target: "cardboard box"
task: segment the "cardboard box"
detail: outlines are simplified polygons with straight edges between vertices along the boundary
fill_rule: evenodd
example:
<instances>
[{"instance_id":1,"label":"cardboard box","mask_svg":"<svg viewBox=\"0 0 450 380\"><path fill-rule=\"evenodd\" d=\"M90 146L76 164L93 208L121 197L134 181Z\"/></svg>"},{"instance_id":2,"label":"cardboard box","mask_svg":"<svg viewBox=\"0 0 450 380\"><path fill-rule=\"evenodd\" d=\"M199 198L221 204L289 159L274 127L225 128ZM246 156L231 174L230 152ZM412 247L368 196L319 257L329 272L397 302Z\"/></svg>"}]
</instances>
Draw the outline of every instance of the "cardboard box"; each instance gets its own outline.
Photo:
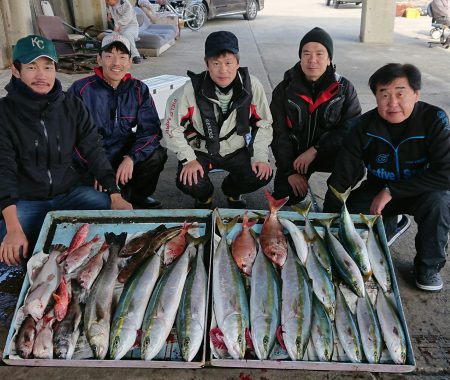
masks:
<instances>
[{"instance_id":1,"label":"cardboard box","mask_svg":"<svg viewBox=\"0 0 450 380\"><path fill-rule=\"evenodd\" d=\"M163 75L159 76L142 80L148 87L151 95L155 103L158 113L160 119L165 119L165 114L166 102L170 95L177 89L186 83L190 79L187 77L171 75Z\"/></svg>"}]
</instances>

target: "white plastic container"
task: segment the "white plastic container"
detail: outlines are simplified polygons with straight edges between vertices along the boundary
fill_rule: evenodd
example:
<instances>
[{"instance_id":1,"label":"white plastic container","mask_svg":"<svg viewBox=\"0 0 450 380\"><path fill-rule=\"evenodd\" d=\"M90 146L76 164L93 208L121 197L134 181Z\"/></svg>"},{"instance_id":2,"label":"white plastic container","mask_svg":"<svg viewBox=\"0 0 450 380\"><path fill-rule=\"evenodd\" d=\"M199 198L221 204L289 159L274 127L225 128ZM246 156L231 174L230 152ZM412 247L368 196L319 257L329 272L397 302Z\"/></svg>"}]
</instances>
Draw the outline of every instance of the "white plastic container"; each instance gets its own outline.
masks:
<instances>
[{"instance_id":1,"label":"white plastic container","mask_svg":"<svg viewBox=\"0 0 450 380\"><path fill-rule=\"evenodd\" d=\"M183 85L184 85L186 81L191 80L187 77L171 75L163 75L141 80L148 86L151 95L155 103L160 120L165 118L165 109L167 100L172 93L177 89Z\"/></svg>"}]
</instances>

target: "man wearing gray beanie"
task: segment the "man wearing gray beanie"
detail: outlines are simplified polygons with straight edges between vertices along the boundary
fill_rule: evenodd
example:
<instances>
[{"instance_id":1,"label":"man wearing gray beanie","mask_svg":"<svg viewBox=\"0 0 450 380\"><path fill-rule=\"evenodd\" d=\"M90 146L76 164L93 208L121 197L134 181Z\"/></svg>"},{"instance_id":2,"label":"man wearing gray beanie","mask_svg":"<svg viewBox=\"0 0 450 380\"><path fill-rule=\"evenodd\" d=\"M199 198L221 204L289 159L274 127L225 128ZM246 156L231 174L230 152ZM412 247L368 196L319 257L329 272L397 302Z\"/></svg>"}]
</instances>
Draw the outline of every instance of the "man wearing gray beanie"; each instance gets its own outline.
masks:
<instances>
[{"instance_id":1,"label":"man wearing gray beanie","mask_svg":"<svg viewBox=\"0 0 450 380\"><path fill-rule=\"evenodd\" d=\"M323 29L316 27L304 35L300 43L299 50L300 61L285 73L284 78L275 88L272 95L271 110L273 118L273 140L271 145L276 161L277 172L275 176L273 196L277 199L289 196L288 204L296 204L307 195L309 177L315 172L331 172L344 135L352 126L361 113L361 107L354 87L350 81L336 73L332 63L333 53L333 42L331 36ZM361 178L365 170L361 165Z\"/></svg>"}]
</instances>

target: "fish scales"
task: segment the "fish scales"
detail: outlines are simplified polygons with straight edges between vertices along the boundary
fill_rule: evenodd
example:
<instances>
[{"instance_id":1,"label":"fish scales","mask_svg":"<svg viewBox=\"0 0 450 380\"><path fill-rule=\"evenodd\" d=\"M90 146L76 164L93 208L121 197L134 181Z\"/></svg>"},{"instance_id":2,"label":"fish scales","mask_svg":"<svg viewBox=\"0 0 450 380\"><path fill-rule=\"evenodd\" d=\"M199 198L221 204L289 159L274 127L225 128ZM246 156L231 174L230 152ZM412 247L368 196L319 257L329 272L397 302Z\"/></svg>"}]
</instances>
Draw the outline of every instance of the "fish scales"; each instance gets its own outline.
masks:
<instances>
[{"instance_id":1,"label":"fish scales","mask_svg":"<svg viewBox=\"0 0 450 380\"><path fill-rule=\"evenodd\" d=\"M328 314L323 305L316 296L313 296L313 315L311 327L311 338L317 355L320 361L331 361L333 355L334 343L333 324Z\"/></svg>"},{"instance_id":2,"label":"fish scales","mask_svg":"<svg viewBox=\"0 0 450 380\"><path fill-rule=\"evenodd\" d=\"M381 328L376 314L369 297L367 296L357 300L357 315L358 327L360 332L362 345L365 355L369 363L374 363L376 364L380 362L382 351L382 343Z\"/></svg>"}]
</instances>

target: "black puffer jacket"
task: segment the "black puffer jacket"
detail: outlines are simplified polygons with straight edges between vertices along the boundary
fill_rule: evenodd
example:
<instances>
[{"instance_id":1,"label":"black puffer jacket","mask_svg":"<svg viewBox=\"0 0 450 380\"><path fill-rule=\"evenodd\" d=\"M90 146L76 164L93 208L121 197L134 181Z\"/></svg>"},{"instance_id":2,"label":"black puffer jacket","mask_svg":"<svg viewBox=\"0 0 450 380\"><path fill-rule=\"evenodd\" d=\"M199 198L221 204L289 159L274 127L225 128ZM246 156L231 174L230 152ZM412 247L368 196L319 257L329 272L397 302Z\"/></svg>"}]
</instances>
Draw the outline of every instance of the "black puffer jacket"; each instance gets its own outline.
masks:
<instances>
[{"instance_id":1,"label":"black puffer jacket","mask_svg":"<svg viewBox=\"0 0 450 380\"><path fill-rule=\"evenodd\" d=\"M47 199L66 192L80 180L79 175L74 169L72 163L74 146L78 148L89 161L91 171L106 189L116 190L115 174L103 151L101 140L87 110L81 101L73 96L64 94L58 80L53 89L48 95L37 95L21 81L13 78L6 88L8 95L0 100L0 210L15 203L20 199L35 200Z\"/></svg>"},{"instance_id":2,"label":"black puffer jacket","mask_svg":"<svg viewBox=\"0 0 450 380\"><path fill-rule=\"evenodd\" d=\"M312 146L316 146L320 152L328 156L336 155L342 143L343 135L347 133L361 113L361 107L355 90L352 84L345 78L336 74L330 65L327 70L318 81L309 84L301 70L300 64L298 63L285 73L283 81L279 83L273 92L270 106L273 118L273 141L271 145L278 170L287 175L293 174L293 162L298 156Z\"/></svg>"},{"instance_id":3,"label":"black puffer jacket","mask_svg":"<svg viewBox=\"0 0 450 380\"><path fill-rule=\"evenodd\" d=\"M355 174L362 160L367 168L367 182L375 189L381 190L385 185L389 187L393 198L404 198L417 196L423 193L450 189L450 126L448 116L442 109L424 102L417 102L412 114L405 122L404 130L398 142L394 143L389 132L389 126L379 115L376 109L369 111L362 116L359 123L345 139L333 172L327 182L339 191L343 191L356 182Z\"/></svg>"}]
</instances>

